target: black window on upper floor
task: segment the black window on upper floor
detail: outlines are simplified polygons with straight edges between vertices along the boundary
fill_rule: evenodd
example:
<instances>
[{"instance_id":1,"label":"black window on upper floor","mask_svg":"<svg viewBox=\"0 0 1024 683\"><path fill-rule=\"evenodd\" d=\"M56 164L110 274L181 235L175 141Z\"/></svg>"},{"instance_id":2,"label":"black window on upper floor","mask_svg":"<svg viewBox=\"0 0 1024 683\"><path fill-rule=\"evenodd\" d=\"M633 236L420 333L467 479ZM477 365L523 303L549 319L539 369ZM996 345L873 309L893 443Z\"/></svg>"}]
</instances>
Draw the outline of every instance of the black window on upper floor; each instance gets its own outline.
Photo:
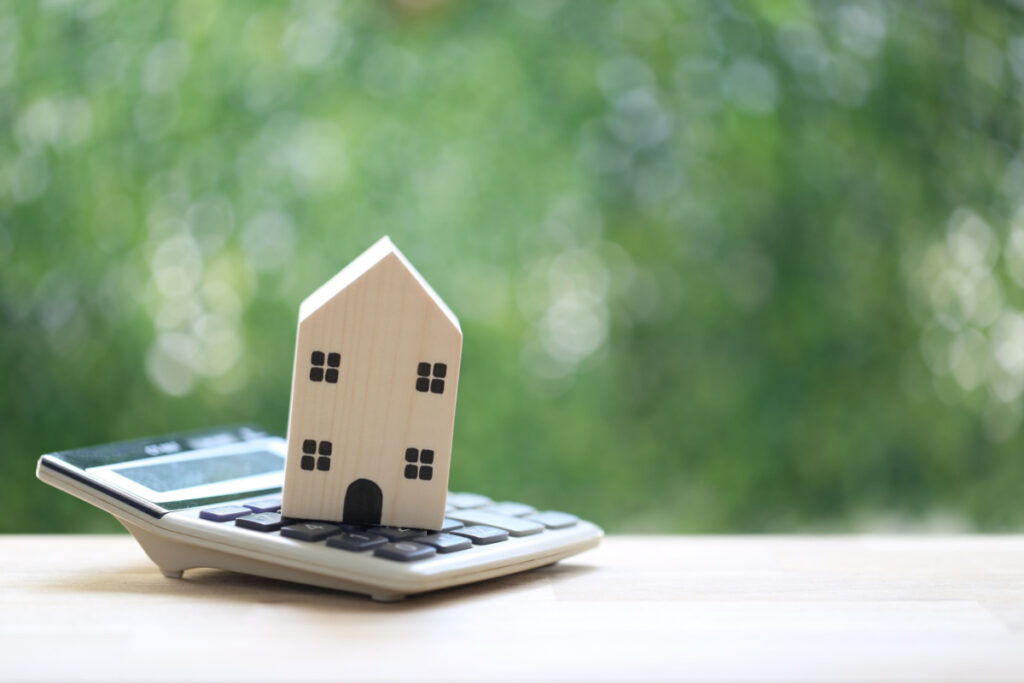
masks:
<instances>
[{"instance_id":1,"label":"black window on upper floor","mask_svg":"<svg viewBox=\"0 0 1024 683\"><path fill-rule=\"evenodd\" d=\"M319 350L314 350L311 355L311 365L309 375L309 379L314 382L318 382L325 381L329 383L337 383L339 376L339 370L341 358L340 353L334 352L325 353ZM326 362L327 368L324 367Z\"/></svg>"},{"instance_id":2,"label":"black window on upper floor","mask_svg":"<svg viewBox=\"0 0 1024 683\"><path fill-rule=\"evenodd\" d=\"M445 379L447 375L447 367L446 363L438 362L432 364L429 362L420 362L417 366L417 376L415 386L416 390L424 393L428 392L436 394L443 394L445 389Z\"/></svg>"},{"instance_id":3,"label":"black window on upper floor","mask_svg":"<svg viewBox=\"0 0 1024 683\"><path fill-rule=\"evenodd\" d=\"M405 454L405 462L404 475L406 479L417 479L428 481L432 479L434 458L435 454L433 449L419 449L412 447L406 449Z\"/></svg>"},{"instance_id":4,"label":"black window on upper floor","mask_svg":"<svg viewBox=\"0 0 1024 683\"><path fill-rule=\"evenodd\" d=\"M301 469L311 471L315 469L319 471L329 471L333 449L332 442L324 440L320 441L313 439L304 439L302 446L302 454L300 464Z\"/></svg>"}]
</instances>

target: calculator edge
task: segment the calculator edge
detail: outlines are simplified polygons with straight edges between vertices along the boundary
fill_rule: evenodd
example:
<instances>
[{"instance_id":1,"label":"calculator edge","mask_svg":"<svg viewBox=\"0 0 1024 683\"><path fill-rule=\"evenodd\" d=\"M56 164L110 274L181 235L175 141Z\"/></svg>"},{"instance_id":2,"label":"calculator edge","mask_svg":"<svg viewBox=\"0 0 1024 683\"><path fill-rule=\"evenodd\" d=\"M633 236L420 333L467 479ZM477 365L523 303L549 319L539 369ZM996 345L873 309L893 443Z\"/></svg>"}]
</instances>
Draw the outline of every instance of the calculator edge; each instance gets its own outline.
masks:
<instances>
[{"instance_id":1,"label":"calculator edge","mask_svg":"<svg viewBox=\"0 0 1024 683\"><path fill-rule=\"evenodd\" d=\"M75 472L75 468L45 454L39 458L36 474L40 480L113 515L135 538L164 575L170 578L180 578L185 569L206 567L222 569L369 595L377 600L387 601L400 599L404 596L472 583L547 565L597 546L604 532L592 523L580 520L574 535L576 540L568 544L563 543L547 552L529 555L511 563L487 565L459 572L428 576L407 572L386 576L378 574L374 577L375 583L367 583L321 571L312 571L284 564L274 564L258 557L254 551L234 544L214 547L208 540L157 523L167 515L177 515L153 506L117 491L112 491Z\"/></svg>"}]
</instances>

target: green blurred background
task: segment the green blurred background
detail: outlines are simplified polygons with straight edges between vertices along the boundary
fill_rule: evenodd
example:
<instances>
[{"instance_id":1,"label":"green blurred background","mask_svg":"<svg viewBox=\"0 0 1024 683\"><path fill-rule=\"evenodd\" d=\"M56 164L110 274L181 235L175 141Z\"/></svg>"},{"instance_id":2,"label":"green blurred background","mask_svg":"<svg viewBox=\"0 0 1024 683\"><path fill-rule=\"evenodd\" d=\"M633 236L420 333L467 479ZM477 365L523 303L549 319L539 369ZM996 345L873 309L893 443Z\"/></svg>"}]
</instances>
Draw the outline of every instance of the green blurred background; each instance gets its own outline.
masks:
<instances>
[{"instance_id":1,"label":"green blurred background","mask_svg":"<svg viewBox=\"0 0 1024 683\"><path fill-rule=\"evenodd\" d=\"M242 420L285 431L298 302L383 234L389 234L461 318L465 337L451 487L578 512L613 531L712 532L896 529L1020 529L1024 521L1024 211L1024 18L1019 4L992 2L344 2L47 2L0 3L0 532L105 531L118 528L112 518L34 480L34 461L43 452Z\"/></svg>"}]
</instances>

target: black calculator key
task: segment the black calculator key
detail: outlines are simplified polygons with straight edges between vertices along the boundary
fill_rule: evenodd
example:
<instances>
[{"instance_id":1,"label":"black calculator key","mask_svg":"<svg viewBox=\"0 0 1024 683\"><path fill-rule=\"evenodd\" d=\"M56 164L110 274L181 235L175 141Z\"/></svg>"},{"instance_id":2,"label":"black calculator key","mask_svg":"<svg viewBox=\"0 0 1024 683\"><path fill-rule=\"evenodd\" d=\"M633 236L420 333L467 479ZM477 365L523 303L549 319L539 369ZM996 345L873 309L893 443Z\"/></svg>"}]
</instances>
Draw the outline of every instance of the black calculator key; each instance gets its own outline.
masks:
<instances>
[{"instance_id":1,"label":"black calculator key","mask_svg":"<svg viewBox=\"0 0 1024 683\"><path fill-rule=\"evenodd\" d=\"M388 539L383 536L359 532L347 532L338 535L332 536L327 540L327 546L352 551L365 551L388 543Z\"/></svg>"},{"instance_id":2,"label":"black calculator key","mask_svg":"<svg viewBox=\"0 0 1024 683\"><path fill-rule=\"evenodd\" d=\"M320 541L328 537L341 532L341 528L337 525L317 522L303 522L286 525L281 530L281 536L311 542Z\"/></svg>"},{"instance_id":3,"label":"black calculator key","mask_svg":"<svg viewBox=\"0 0 1024 683\"><path fill-rule=\"evenodd\" d=\"M571 514L558 511L545 511L530 516L526 519L543 524L547 529L559 529L571 527L578 522L578 517Z\"/></svg>"},{"instance_id":4,"label":"black calculator key","mask_svg":"<svg viewBox=\"0 0 1024 683\"><path fill-rule=\"evenodd\" d=\"M387 559L405 562L426 559L434 556L436 552L433 547L407 541L388 543L378 547L374 552L375 556Z\"/></svg>"},{"instance_id":5,"label":"black calculator key","mask_svg":"<svg viewBox=\"0 0 1024 683\"><path fill-rule=\"evenodd\" d=\"M368 533L380 535L387 537L391 541L396 542L414 539L425 534L425 530L412 528L379 526L368 529Z\"/></svg>"},{"instance_id":6,"label":"black calculator key","mask_svg":"<svg viewBox=\"0 0 1024 683\"><path fill-rule=\"evenodd\" d=\"M472 546L472 541L468 538L448 533L439 533L435 534L430 534L416 539L416 543L433 546L440 553L448 553L467 549Z\"/></svg>"},{"instance_id":7,"label":"black calculator key","mask_svg":"<svg viewBox=\"0 0 1024 683\"><path fill-rule=\"evenodd\" d=\"M218 522L223 522L230 521L245 515L251 514L252 510L246 507L239 505L230 505L216 508L206 509L200 511L200 518L206 520Z\"/></svg>"},{"instance_id":8,"label":"black calculator key","mask_svg":"<svg viewBox=\"0 0 1024 683\"><path fill-rule=\"evenodd\" d=\"M449 532L455 529L461 528L466 525L463 522L446 517L443 522L440 532Z\"/></svg>"},{"instance_id":9,"label":"black calculator key","mask_svg":"<svg viewBox=\"0 0 1024 683\"><path fill-rule=\"evenodd\" d=\"M274 498L267 498L245 503L243 505L255 512L275 512L280 510L282 503L281 498L276 497Z\"/></svg>"},{"instance_id":10,"label":"black calculator key","mask_svg":"<svg viewBox=\"0 0 1024 683\"><path fill-rule=\"evenodd\" d=\"M508 532L504 530L483 525L471 525L455 530L450 533L468 538L474 545L486 545L507 540L508 536Z\"/></svg>"},{"instance_id":11,"label":"black calculator key","mask_svg":"<svg viewBox=\"0 0 1024 683\"><path fill-rule=\"evenodd\" d=\"M242 528L264 532L274 531L279 530L282 526L282 519L280 514L276 512L258 512L235 519L235 525Z\"/></svg>"}]
</instances>

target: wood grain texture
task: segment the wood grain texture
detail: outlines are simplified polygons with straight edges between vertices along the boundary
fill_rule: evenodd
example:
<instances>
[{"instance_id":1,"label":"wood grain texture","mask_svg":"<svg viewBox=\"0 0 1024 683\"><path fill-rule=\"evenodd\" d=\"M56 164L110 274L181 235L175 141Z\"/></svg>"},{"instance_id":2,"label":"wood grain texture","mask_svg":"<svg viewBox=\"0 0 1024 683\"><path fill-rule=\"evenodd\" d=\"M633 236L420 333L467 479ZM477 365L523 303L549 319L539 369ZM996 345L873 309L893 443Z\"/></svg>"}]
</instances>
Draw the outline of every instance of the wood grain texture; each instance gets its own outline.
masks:
<instances>
[{"instance_id":1,"label":"wood grain texture","mask_svg":"<svg viewBox=\"0 0 1024 683\"><path fill-rule=\"evenodd\" d=\"M288 432L288 449L282 513L290 517L342 521L347 509L351 520L353 501L362 501L362 509L370 510L379 489L380 524L438 529L442 524L448 479L463 334L456 318L388 239L384 238L302 303L299 319Z\"/></svg>"},{"instance_id":2,"label":"wood grain texture","mask_svg":"<svg viewBox=\"0 0 1024 683\"><path fill-rule=\"evenodd\" d=\"M884 537L606 537L601 546L557 565L387 605L349 594L212 570L189 571L184 580L164 579L130 537L122 536L0 536L0 679L6 683L47 680L110 681L403 681L1024 681L1024 536Z\"/></svg>"}]
</instances>

